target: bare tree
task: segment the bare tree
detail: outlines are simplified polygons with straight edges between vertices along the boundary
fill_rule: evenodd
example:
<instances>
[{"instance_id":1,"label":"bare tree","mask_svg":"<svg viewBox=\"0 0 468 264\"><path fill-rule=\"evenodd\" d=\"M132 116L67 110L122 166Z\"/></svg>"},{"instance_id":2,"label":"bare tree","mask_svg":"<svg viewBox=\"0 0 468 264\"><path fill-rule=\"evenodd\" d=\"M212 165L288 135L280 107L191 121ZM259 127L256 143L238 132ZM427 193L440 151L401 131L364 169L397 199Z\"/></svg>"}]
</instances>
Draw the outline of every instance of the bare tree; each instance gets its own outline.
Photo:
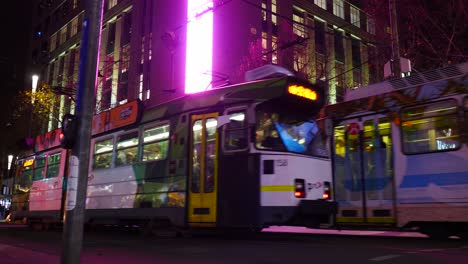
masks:
<instances>
[{"instance_id":1,"label":"bare tree","mask_svg":"<svg viewBox=\"0 0 468 264\"><path fill-rule=\"evenodd\" d=\"M467 61L468 55L468 18L468 9L465 0L433 0L429 1L421 0L396 0L400 50L400 56L410 59L414 70L423 71L438 68L449 65ZM390 31L388 27L389 16L388 9L388 4L386 1L372 0L366 0L364 6L365 11L372 14L377 18L376 24L376 28L386 30L376 30L378 41L382 43L389 43ZM389 53L390 49L384 49L382 54L385 54L385 60L389 59Z\"/></svg>"}]
</instances>

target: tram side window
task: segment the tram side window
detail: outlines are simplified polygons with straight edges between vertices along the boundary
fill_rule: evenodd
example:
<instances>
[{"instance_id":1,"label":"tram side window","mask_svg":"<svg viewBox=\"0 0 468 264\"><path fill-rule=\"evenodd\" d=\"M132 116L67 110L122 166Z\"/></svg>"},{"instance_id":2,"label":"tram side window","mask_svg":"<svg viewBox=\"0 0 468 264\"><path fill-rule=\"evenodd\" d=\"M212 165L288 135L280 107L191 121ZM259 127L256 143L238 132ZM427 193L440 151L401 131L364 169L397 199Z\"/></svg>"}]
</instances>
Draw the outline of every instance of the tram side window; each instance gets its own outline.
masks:
<instances>
[{"instance_id":1,"label":"tram side window","mask_svg":"<svg viewBox=\"0 0 468 264\"><path fill-rule=\"evenodd\" d=\"M165 159L167 157L169 140L169 124L148 128L144 130L143 137L143 152L142 161L146 161L157 160Z\"/></svg>"},{"instance_id":2,"label":"tram side window","mask_svg":"<svg viewBox=\"0 0 468 264\"><path fill-rule=\"evenodd\" d=\"M36 158L34 162L33 177L33 181L40 180L44 179L44 175L45 163L46 159L43 157L39 158Z\"/></svg>"},{"instance_id":3,"label":"tram side window","mask_svg":"<svg viewBox=\"0 0 468 264\"><path fill-rule=\"evenodd\" d=\"M401 122L403 150L405 154L413 154L454 150L460 148L460 131L459 122L457 114L457 104L455 100L446 100L428 104L409 107L402 109L401 114Z\"/></svg>"},{"instance_id":4,"label":"tram side window","mask_svg":"<svg viewBox=\"0 0 468 264\"><path fill-rule=\"evenodd\" d=\"M233 112L229 113L229 118L230 122L226 126L225 130L225 134L224 149L228 151L232 151L245 149L247 146L247 127L246 123L245 112L244 111L240 112Z\"/></svg>"},{"instance_id":5,"label":"tram side window","mask_svg":"<svg viewBox=\"0 0 468 264\"><path fill-rule=\"evenodd\" d=\"M111 167L112 157L113 147L114 147L112 138L103 140L99 141L96 141L94 147L93 168L96 169L105 168L109 168Z\"/></svg>"},{"instance_id":6,"label":"tram side window","mask_svg":"<svg viewBox=\"0 0 468 264\"><path fill-rule=\"evenodd\" d=\"M117 146L117 153L116 166L127 165L136 163L138 159L138 131L134 131L134 132L122 135L118 137Z\"/></svg>"},{"instance_id":7,"label":"tram side window","mask_svg":"<svg viewBox=\"0 0 468 264\"><path fill-rule=\"evenodd\" d=\"M17 173L15 183L15 193L21 192L25 192L29 191L32 181L33 164L33 160L24 160L19 163L19 167L20 167Z\"/></svg>"},{"instance_id":8,"label":"tram side window","mask_svg":"<svg viewBox=\"0 0 468 264\"><path fill-rule=\"evenodd\" d=\"M47 169L46 178L50 178L57 177L59 172L60 167L61 155L60 153L59 153L48 156L48 160Z\"/></svg>"}]
</instances>

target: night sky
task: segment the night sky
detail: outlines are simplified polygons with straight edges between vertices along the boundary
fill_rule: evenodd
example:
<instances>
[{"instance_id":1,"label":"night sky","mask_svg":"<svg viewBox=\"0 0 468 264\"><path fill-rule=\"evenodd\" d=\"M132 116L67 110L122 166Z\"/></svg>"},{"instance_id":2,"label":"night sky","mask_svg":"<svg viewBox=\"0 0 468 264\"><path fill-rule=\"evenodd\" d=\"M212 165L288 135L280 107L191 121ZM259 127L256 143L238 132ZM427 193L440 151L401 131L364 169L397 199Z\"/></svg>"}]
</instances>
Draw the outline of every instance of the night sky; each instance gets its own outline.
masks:
<instances>
[{"instance_id":1,"label":"night sky","mask_svg":"<svg viewBox=\"0 0 468 264\"><path fill-rule=\"evenodd\" d=\"M0 144L9 144L17 139L12 137L22 133L22 126L19 121L12 118L12 114L17 104L13 99L19 90L32 85L26 79L26 72L28 60L30 55L29 46L31 22L30 13L32 0L11 0L2 2L2 14L0 18L1 39L0 44L0 88L1 92L0 101Z\"/></svg>"}]
</instances>

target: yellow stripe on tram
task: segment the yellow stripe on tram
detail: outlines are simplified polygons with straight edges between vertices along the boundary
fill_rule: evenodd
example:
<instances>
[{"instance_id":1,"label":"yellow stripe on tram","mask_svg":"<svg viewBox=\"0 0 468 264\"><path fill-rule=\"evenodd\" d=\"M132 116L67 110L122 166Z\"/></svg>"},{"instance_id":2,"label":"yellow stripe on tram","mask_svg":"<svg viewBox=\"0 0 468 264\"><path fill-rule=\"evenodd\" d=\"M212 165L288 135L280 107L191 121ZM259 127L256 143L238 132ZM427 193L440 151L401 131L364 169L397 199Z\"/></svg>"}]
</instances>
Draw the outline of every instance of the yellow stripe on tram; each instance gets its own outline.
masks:
<instances>
[{"instance_id":1,"label":"yellow stripe on tram","mask_svg":"<svg viewBox=\"0 0 468 264\"><path fill-rule=\"evenodd\" d=\"M295 189L294 185L263 185L265 186L261 186L260 189L261 192L280 192L291 191L295 191Z\"/></svg>"}]
</instances>

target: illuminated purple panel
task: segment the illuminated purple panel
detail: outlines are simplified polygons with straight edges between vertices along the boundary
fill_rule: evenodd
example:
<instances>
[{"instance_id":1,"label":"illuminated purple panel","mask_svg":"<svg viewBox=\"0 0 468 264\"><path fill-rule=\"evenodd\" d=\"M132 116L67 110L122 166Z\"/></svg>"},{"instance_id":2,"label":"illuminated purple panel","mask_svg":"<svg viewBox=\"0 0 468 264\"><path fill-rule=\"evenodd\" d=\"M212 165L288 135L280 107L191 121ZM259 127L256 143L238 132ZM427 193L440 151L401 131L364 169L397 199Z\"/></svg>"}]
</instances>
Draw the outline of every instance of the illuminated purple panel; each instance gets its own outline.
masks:
<instances>
[{"instance_id":1,"label":"illuminated purple panel","mask_svg":"<svg viewBox=\"0 0 468 264\"><path fill-rule=\"evenodd\" d=\"M212 75L211 77L212 68L213 44L213 1L187 0L188 5L188 9L187 17L189 22L187 26L186 66L185 93L194 93L206 90L211 88Z\"/></svg>"}]
</instances>

